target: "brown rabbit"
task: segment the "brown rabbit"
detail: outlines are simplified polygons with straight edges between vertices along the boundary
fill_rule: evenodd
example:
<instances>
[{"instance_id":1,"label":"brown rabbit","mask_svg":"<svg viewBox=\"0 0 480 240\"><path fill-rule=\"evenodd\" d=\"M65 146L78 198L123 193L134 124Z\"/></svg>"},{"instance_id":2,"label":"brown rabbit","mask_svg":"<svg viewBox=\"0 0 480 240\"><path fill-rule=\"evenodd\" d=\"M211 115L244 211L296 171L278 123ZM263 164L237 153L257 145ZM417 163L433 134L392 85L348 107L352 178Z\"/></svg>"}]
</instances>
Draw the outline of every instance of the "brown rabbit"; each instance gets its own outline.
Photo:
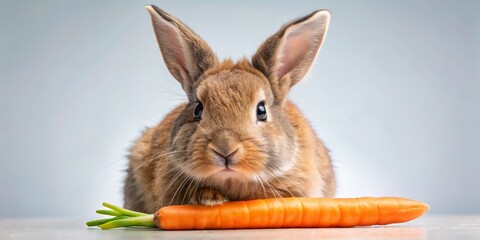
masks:
<instances>
[{"instance_id":1,"label":"brown rabbit","mask_svg":"<svg viewBox=\"0 0 480 240\"><path fill-rule=\"evenodd\" d=\"M138 211L153 212L163 206L175 204L196 204L215 205L228 201L291 196L332 197L335 192L335 178L329 153L303 115L287 98L290 88L301 80L309 70L321 46L328 28L330 16L329 11L319 10L287 24L263 43L250 61L244 59L237 62L229 60L220 62L207 44L182 22L155 6L146 6L152 18L154 31L164 60L170 72L180 83L188 97L188 101L175 108L157 125L146 130L132 147L124 191L125 195L125 207Z\"/></svg>"}]
</instances>

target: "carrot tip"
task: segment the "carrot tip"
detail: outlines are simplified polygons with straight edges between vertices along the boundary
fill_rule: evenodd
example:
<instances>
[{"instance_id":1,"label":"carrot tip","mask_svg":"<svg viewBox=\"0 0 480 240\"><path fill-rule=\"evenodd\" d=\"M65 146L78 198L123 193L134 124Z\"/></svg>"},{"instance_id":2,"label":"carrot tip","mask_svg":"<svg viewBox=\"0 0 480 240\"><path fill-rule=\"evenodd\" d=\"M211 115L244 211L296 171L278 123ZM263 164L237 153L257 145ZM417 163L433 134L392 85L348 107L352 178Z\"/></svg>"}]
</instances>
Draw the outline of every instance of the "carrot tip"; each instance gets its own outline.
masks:
<instances>
[{"instance_id":1,"label":"carrot tip","mask_svg":"<svg viewBox=\"0 0 480 240\"><path fill-rule=\"evenodd\" d=\"M425 206L425 212L429 210L430 206L428 204L424 204Z\"/></svg>"}]
</instances>

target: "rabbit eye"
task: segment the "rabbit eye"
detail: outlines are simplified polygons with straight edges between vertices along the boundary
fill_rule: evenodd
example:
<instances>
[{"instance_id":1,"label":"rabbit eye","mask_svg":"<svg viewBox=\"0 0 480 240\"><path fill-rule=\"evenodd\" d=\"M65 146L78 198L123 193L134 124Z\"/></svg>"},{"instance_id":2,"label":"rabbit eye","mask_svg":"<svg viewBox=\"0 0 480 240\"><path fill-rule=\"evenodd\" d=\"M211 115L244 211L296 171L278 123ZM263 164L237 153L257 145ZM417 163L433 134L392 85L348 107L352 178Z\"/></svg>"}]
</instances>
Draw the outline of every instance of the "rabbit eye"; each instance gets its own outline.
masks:
<instances>
[{"instance_id":1,"label":"rabbit eye","mask_svg":"<svg viewBox=\"0 0 480 240\"><path fill-rule=\"evenodd\" d=\"M260 121L265 121L267 118L267 114L265 106L265 102L263 101L262 101L257 104L257 109L256 111L257 115L257 119Z\"/></svg>"},{"instance_id":2,"label":"rabbit eye","mask_svg":"<svg viewBox=\"0 0 480 240\"><path fill-rule=\"evenodd\" d=\"M203 110L203 104L200 102L199 101L195 107L193 114L195 122L196 121L200 121Z\"/></svg>"}]
</instances>

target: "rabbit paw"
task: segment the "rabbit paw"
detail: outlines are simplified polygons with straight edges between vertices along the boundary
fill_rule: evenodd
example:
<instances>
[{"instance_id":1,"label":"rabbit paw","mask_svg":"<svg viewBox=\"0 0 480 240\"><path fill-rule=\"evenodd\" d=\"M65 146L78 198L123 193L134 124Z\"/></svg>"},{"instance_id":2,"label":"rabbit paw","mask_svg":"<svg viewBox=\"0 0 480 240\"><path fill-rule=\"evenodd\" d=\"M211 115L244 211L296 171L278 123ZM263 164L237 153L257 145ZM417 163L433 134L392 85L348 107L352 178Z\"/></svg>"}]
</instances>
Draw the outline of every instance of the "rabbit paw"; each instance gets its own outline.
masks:
<instances>
[{"instance_id":1,"label":"rabbit paw","mask_svg":"<svg viewBox=\"0 0 480 240\"><path fill-rule=\"evenodd\" d=\"M220 205L224 203L229 201L229 199L224 196L218 190L208 187L202 187L197 193L190 201L191 204L198 204L210 206L216 205Z\"/></svg>"}]
</instances>

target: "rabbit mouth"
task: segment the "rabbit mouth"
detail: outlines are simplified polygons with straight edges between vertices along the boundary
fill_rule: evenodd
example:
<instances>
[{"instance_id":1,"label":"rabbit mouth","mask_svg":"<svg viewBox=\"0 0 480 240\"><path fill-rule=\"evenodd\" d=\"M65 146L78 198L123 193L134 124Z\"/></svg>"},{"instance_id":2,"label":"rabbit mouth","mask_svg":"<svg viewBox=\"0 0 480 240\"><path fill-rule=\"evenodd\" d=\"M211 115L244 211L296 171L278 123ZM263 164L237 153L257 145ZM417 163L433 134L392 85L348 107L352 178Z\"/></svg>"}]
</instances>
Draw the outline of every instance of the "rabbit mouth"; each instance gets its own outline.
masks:
<instances>
[{"instance_id":1,"label":"rabbit mouth","mask_svg":"<svg viewBox=\"0 0 480 240\"><path fill-rule=\"evenodd\" d=\"M242 178L242 174L234 169L228 166L226 166L224 167L212 175L212 177L219 179L239 178Z\"/></svg>"},{"instance_id":2,"label":"rabbit mouth","mask_svg":"<svg viewBox=\"0 0 480 240\"><path fill-rule=\"evenodd\" d=\"M227 166L228 167L226 167L218 172L225 172L223 173L228 172L238 172L236 171L231 168Z\"/></svg>"}]
</instances>

